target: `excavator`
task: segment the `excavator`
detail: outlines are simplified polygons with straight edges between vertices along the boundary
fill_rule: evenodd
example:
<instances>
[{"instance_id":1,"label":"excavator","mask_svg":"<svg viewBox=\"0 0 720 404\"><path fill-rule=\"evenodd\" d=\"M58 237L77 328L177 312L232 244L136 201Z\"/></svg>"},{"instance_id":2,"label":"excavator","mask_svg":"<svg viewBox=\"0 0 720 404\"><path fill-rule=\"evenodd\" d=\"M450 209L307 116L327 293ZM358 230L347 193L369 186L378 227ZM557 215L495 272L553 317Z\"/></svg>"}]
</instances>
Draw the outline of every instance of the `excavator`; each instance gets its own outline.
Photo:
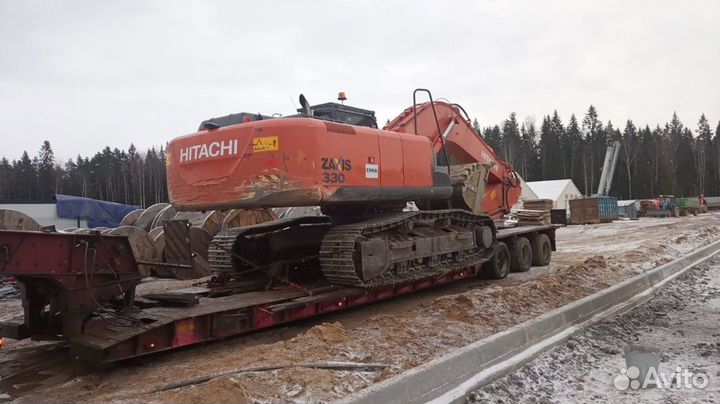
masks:
<instances>
[{"instance_id":1,"label":"excavator","mask_svg":"<svg viewBox=\"0 0 720 404\"><path fill-rule=\"evenodd\" d=\"M373 111L344 105L344 92L339 97L342 103L328 103L312 106L302 94L297 115L282 117L243 113L205 120L196 133L174 139L169 143L167 165L169 196L178 210L246 209L307 206L321 206L322 216L287 218L218 233L211 242L209 260L213 270L240 278L273 277L284 279L304 279L321 275L333 284L369 288L391 285L438 275L491 260L497 246L495 219L503 217L518 200L521 191L519 177L508 163L501 160L473 128L468 115L460 105L434 100L429 90L419 88L413 92L413 104L380 130ZM428 102L416 103L419 93L428 96ZM414 212L404 208L411 202L421 209ZM507 272L500 269L499 278Z\"/></svg>"}]
</instances>

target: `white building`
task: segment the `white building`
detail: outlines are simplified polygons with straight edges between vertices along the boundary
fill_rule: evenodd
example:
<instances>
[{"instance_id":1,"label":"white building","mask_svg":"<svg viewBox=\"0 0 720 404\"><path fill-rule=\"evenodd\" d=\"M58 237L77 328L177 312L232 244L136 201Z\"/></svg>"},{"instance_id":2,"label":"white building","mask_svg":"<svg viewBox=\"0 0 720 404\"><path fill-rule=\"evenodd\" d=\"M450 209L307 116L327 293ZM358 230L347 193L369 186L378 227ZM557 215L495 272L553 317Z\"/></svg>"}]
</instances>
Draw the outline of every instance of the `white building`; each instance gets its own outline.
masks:
<instances>
[{"instance_id":1,"label":"white building","mask_svg":"<svg viewBox=\"0 0 720 404\"><path fill-rule=\"evenodd\" d=\"M88 227L87 220L83 219L70 219L57 217L57 205L54 203L0 203L0 209L7 209L19 211L26 214L36 220L42 226L47 226L54 225L59 230L73 227L84 228Z\"/></svg>"},{"instance_id":2,"label":"white building","mask_svg":"<svg viewBox=\"0 0 720 404\"><path fill-rule=\"evenodd\" d=\"M558 180L538 181L526 183L530 189L534 192L538 199L549 199L553 201L553 209L569 209L569 200L582 198L582 194L571 179L562 179Z\"/></svg>"},{"instance_id":3,"label":"white building","mask_svg":"<svg viewBox=\"0 0 720 404\"><path fill-rule=\"evenodd\" d=\"M535 199L539 199L535 192L530 188L525 180L518 174L518 178L520 179L521 189L521 193L519 201L512 207L513 210L518 209L523 209L523 201Z\"/></svg>"}]
</instances>

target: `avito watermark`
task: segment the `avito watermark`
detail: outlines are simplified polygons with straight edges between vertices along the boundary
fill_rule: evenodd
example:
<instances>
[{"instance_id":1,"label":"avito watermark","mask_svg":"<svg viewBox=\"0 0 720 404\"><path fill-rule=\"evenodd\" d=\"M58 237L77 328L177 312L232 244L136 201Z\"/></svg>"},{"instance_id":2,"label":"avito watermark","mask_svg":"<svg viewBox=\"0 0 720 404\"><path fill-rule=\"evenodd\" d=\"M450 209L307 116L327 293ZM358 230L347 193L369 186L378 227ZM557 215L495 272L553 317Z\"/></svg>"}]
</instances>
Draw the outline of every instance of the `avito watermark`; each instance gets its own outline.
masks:
<instances>
[{"instance_id":1,"label":"avito watermark","mask_svg":"<svg viewBox=\"0 0 720 404\"><path fill-rule=\"evenodd\" d=\"M696 373L680 366L676 367L674 372L669 374L662 372L658 372L655 367L650 367L645 375L644 380L640 380L640 370L634 366L620 369L620 374L615 377L614 382L614 386L619 390L635 389L651 387L666 389L703 389L708 385L710 380L708 375L704 373Z\"/></svg>"}]
</instances>

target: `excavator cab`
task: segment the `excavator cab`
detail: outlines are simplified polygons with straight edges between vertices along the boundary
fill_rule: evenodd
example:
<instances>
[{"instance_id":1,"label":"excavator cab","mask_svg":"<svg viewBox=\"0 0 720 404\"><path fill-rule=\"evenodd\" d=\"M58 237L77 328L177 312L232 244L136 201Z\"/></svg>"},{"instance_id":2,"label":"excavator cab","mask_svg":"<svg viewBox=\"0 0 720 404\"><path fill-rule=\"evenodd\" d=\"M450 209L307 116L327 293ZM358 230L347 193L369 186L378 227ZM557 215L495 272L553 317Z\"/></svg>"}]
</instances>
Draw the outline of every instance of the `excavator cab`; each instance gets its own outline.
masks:
<instances>
[{"instance_id":1,"label":"excavator cab","mask_svg":"<svg viewBox=\"0 0 720 404\"><path fill-rule=\"evenodd\" d=\"M345 105L333 102L325 103L313 106L309 106L305 97L300 95L301 108L297 109L298 115L292 115L287 117L306 117L357 126L361 126L373 128L378 128L374 111ZM271 116L246 112L242 112L219 117L207 119L200 124L198 131L218 129L224 127L256 121L282 117L278 113Z\"/></svg>"},{"instance_id":2,"label":"excavator cab","mask_svg":"<svg viewBox=\"0 0 720 404\"><path fill-rule=\"evenodd\" d=\"M318 119L327 120L357 126L363 126L373 128L377 128L377 122L374 111L353 107L342 104L331 102L310 107L312 117ZM301 108L296 111L302 114L304 110Z\"/></svg>"}]
</instances>

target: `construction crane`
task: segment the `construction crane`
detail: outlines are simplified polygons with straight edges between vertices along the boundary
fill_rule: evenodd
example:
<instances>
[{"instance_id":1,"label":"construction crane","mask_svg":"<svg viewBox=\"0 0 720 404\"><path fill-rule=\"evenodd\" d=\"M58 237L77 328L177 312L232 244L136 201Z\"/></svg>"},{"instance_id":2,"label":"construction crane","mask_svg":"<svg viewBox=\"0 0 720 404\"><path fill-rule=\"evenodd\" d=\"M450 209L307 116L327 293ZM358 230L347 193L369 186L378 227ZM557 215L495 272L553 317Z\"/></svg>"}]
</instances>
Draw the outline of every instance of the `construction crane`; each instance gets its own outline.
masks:
<instances>
[{"instance_id":1,"label":"construction crane","mask_svg":"<svg viewBox=\"0 0 720 404\"><path fill-rule=\"evenodd\" d=\"M616 167L620 149L620 141L613 141L607 148L600 180L596 196L607 196L610 190L612 181L614 176L615 167Z\"/></svg>"}]
</instances>

